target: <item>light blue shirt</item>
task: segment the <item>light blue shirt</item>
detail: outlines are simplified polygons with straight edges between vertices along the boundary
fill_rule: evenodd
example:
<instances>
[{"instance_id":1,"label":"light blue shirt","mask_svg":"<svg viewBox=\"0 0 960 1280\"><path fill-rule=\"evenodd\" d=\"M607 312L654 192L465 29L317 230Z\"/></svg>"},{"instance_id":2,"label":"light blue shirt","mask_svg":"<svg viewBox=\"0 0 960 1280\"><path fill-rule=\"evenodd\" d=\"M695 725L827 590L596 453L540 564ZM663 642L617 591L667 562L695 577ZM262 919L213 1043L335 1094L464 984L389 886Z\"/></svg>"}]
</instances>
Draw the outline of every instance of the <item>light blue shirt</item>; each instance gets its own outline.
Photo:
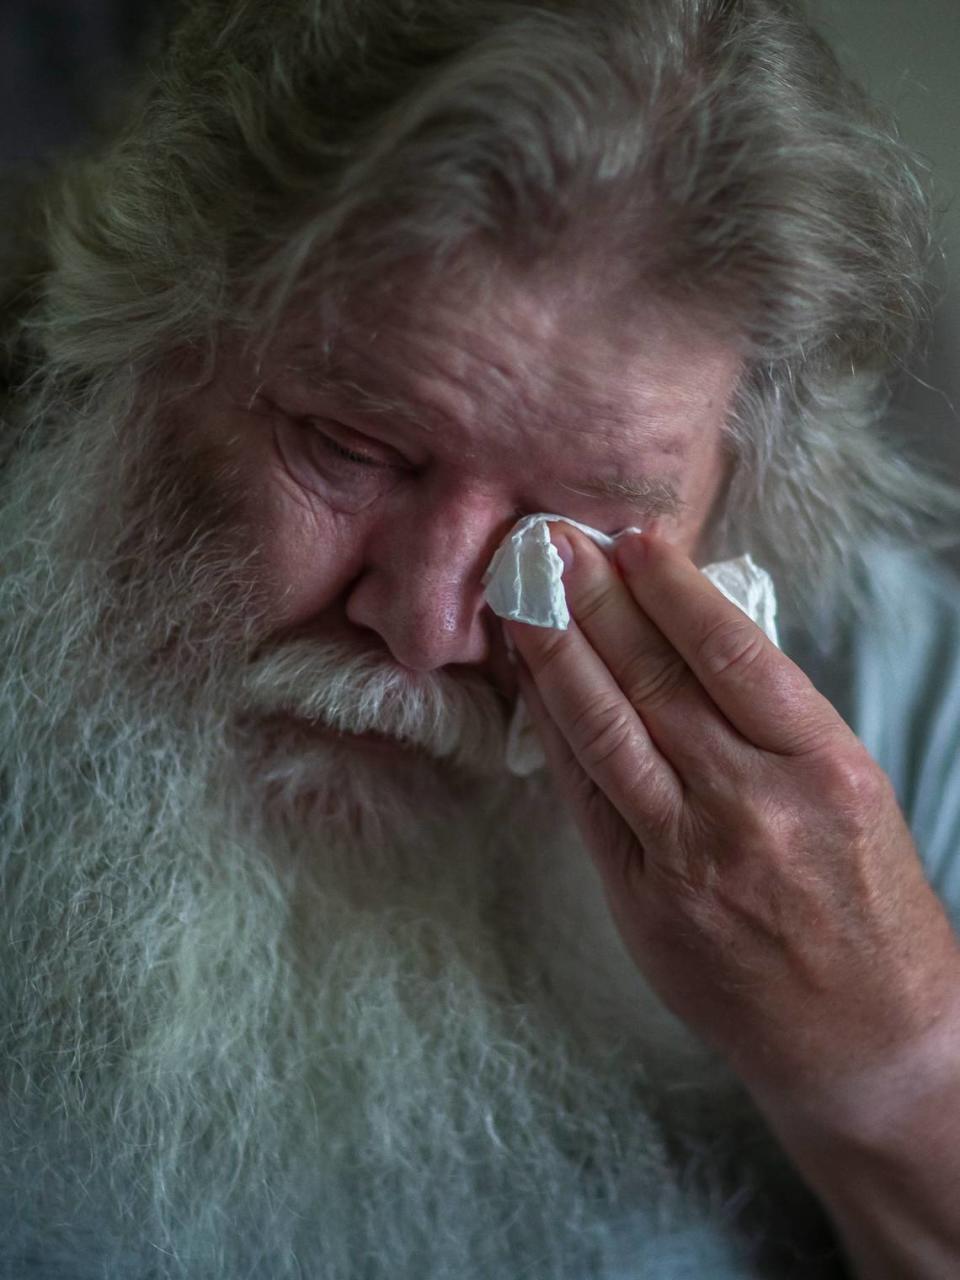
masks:
<instances>
[{"instance_id":1,"label":"light blue shirt","mask_svg":"<svg viewBox=\"0 0 960 1280\"><path fill-rule=\"evenodd\" d=\"M902 552L878 551L869 558L868 592L873 607L863 624L835 623L824 617L814 635L787 628L783 647L841 713L891 779L933 887L944 902L956 928L960 928L960 581L946 568L926 557Z\"/></svg>"}]
</instances>

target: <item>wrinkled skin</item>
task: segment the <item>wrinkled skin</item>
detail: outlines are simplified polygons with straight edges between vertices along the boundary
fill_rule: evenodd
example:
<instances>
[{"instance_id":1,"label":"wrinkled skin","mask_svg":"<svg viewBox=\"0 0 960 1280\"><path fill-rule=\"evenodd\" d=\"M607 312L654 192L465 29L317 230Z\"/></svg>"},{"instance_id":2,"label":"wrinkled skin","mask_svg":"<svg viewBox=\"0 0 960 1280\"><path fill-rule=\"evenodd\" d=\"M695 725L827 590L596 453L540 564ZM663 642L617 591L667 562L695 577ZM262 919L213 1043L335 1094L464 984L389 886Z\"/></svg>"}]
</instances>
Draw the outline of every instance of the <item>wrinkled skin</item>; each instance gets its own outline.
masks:
<instances>
[{"instance_id":1,"label":"wrinkled skin","mask_svg":"<svg viewBox=\"0 0 960 1280\"><path fill-rule=\"evenodd\" d=\"M888 780L843 721L794 664L675 550L646 536L621 539L615 567L570 526L559 526L577 548L565 580L576 624L567 634L509 624L536 682L526 685L584 835L605 880L611 906L630 951L675 1011L727 1054L743 1076L765 1089L829 1088L934 1026L958 980L957 950L947 919L927 881Z\"/></svg>"},{"instance_id":2,"label":"wrinkled skin","mask_svg":"<svg viewBox=\"0 0 960 1280\"><path fill-rule=\"evenodd\" d=\"M259 369L230 348L218 377L187 405L182 430L203 453L203 465L243 511L261 549L261 587L271 599L276 640L332 634L373 647L410 673L478 668L512 693L499 626L482 602L481 577L497 545L519 516L537 510L559 511L609 532L642 523L694 555L726 471L722 429L741 363L734 347L686 319L651 306L643 324L606 311L570 289L533 292L503 283L490 299L458 294L409 300L401 313L373 324L360 317L347 324L326 364L315 322L290 327Z\"/></svg>"}]
</instances>

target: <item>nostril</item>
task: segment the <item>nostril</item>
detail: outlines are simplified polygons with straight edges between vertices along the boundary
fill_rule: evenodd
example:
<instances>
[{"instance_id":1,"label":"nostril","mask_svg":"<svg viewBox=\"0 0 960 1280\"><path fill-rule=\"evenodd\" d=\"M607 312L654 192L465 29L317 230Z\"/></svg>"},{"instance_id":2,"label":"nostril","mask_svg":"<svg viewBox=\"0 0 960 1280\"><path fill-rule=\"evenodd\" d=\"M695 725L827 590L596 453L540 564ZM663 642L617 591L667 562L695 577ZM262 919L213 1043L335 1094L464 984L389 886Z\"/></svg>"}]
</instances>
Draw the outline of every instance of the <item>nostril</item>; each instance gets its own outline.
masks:
<instances>
[{"instance_id":1,"label":"nostril","mask_svg":"<svg viewBox=\"0 0 960 1280\"><path fill-rule=\"evenodd\" d=\"M487 529L464 528L464 512L445 510L445 521L421 518L401 539L396 529L391 542L375 541L368 549L364 571L355 581L346 603L351 620L378 633L398 663L412 671L425 672L458 665L474 667L486 661L490 651L482 578L487 562L480 563L479 549L485 545Z\"/></svg>"}]
</instances>

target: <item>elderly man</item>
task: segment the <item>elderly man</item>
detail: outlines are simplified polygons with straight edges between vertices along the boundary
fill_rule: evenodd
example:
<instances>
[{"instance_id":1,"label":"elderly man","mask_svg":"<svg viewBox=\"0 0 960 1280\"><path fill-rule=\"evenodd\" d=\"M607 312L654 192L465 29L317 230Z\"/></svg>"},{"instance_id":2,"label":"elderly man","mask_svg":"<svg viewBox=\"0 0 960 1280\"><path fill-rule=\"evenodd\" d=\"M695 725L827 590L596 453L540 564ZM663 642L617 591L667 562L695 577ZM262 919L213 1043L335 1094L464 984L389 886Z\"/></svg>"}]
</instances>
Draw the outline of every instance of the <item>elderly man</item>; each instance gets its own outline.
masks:
<instances>
[{"instance_id":1,"label":"elderly man","mask_svg":"<svg viewBox=\"0 0 960 1280\"><path fill-rule=\"evenodd\" d=\"M3 1277L223 1280L833 1276L930 1278L960 1275L960 954L948 911L960 901L960 811L954 769L960 722L960 617L952 587L919 553L960 509L954 492L913 468L877 430L890 370L904 361L923 313L924 201L899 149L787 0L197 0L116 138L26 196L4 315L7 386L2 439L2 1125L0 1252ZM519 518L544 511L620 537L608 554L570 523L550 524L573 622L566 631L500 621L484 603L484 570ZM781 650L699 570L747 552L773 576L780 606ZM535 722L549 765L518 777L504 765L518 703Z\"/></svg>"}]
</instances>

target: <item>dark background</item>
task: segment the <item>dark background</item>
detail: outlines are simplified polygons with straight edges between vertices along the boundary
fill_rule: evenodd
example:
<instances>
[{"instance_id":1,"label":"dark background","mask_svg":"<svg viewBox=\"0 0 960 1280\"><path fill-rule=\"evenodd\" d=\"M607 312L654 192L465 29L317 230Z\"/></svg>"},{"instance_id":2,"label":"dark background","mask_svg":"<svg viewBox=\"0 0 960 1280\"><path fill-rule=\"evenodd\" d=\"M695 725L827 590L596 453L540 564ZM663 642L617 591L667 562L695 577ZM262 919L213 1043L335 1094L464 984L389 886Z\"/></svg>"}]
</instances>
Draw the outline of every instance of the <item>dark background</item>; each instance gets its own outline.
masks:
<instances>
[{"instance_id":1,"label":"dark background","mask_svg":"<svg viewBox=\"0 0 960 1280\"><path fill-rule=\"evenodd\" d=\"M123 84L173 7L168 0L0 0L0 164L5 168L21 165L86 136L98 123L108 121L111 109L118 109Z\"/></svg>"}]
</instances>

